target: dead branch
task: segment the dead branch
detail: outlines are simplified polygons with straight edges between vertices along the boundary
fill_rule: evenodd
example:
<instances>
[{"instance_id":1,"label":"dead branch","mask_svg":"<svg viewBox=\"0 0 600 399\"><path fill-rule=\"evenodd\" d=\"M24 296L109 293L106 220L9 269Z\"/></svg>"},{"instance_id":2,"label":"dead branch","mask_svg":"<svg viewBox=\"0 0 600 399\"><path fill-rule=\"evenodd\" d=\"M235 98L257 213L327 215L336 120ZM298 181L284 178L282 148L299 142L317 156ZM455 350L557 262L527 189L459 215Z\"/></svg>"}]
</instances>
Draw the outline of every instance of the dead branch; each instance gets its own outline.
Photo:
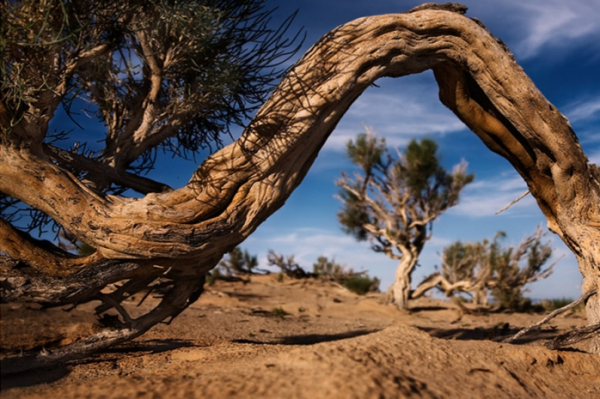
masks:
<instances>
[{"instance_id":1,"label":"dead branch","mask_svg":"<svg viewBox=\"0 0 600 399\"><path fill-rule=\"evenodd\" d=\"M530 192L531 191L527 190L517 198L516 199L512 201L504 207L494 213L497 215L506 210L529 194Z\"/></svg>"},{"instance_id":2,"label":"dead branch","mask_svg":"<svg viewBox=\"0 0 600 399\"><path fill-rule=\"evenodd\" d=\"M562 334L550 341L544 344L548 349L558 349L562 347L570 345L586 340L596 337L600 334L600 322L595 324L577 328L567 333Z\"/></svg>"},{"instance_id":3,"label":"dead branch","mask_svg":"<svg viewBox=\"0 0 600 399\"><path fill-rule=\"evenodd\" d=\"M546 323L557 316L587 301L587 299L591 297L597 293L597 287L593 288L585 293L577 300L567 305L552 312L547 316L539 322L535 323L532 325L521 330L513 336L506 339L502 342L508 343L512 342L526 334L528 332L535 328L537 328Z\"/></svg>"}]
</instances>

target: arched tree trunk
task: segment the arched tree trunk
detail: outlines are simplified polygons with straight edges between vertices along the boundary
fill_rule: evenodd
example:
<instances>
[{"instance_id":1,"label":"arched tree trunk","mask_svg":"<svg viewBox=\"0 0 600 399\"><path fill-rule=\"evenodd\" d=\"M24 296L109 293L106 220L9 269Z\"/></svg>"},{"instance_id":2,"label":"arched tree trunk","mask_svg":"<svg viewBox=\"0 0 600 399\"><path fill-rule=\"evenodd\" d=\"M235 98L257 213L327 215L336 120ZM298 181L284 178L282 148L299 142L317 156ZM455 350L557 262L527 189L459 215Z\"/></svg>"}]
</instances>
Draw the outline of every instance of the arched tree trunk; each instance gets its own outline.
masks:
<instances>
[{"instance_id":1,"label":"arched tree trunk","mask_svg":"<svg viewBox=\"0 0 600 399\"><path fill-rule=\"evenodd\" d=\"M42 291L33 299L40 302L67 303L72 293L64 287L69 276L79 273L81 286L97 277L96 271L112 262L111 277L96 284L106 283L127 275L146 276L156 273L156 265L170 273L179 272L200 276L216 265L221 256L235 247L281 206L303 179L325 141L345 112L362 92L380 77L398 77L433 69L440 88L440 99L479 136L490 149L506 158L522 176L548 221L548 227L562 238L575 254L584 277L583 291L599 286L600 277L600 172L590 164L567 120L538 90L502 43L491 35L481 23L464 16L465 7L458 5L424 5L408 13L361 18L338 27L318 41L290 71L257 114L240 139L207 158L183 188L138 199L127 199L97 194L45 157L42 146L29 145L4 134L0 135L0 192L21 200L46 213L72 232L76 236L99 250L95 257L75 261L19 234L6 223L0 224L0 236L11 237L0 249L11 258L43 272L53 280L53 299ZM24 298L37 287L33 276L16 284L21 269L3 268L2 296L10 297L17 288ZM588 301L587 312L590 323L600 322L600 300L597 294ZM5 112L0 101L0 121Z\"/></svg>"}]
</instances>

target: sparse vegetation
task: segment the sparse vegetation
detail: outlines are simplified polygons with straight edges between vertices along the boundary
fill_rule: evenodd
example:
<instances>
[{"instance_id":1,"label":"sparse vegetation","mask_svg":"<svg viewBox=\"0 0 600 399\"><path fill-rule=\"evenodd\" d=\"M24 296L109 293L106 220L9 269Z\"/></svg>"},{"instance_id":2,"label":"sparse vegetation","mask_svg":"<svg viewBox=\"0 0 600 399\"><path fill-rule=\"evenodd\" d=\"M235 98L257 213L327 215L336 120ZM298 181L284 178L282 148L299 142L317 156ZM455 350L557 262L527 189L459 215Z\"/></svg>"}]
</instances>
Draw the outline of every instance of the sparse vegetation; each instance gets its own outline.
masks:
<instances>
[{"instance_id":1,"label":"sparse vegetation","mask_svg":"<svg viewBox=\"0 0 600 399\"><path fill-rule=\"evenodd\" d=\"M545 265L553 253L549 242L542 243L543 232L539 227L535 233L527 237L515 248L511 246L504 248L499 241L507 236L504 232L499 232L492 241L485 239L480 243L467 243L457 242L445 248L442 257L442 269L427 277L423 281L412 294L413 299L421 296L429 289L436 287L443 291L448 297L454 298L457 293L468 293L472 295L472 302L479 306L487 306L490 294L498 308L519 311L533 310L531 300L524 295L526 285L548 277L552 273L555 262L545 268Z\"/></svg>"},{"instance_id":2,"label":"sparse vegetation","mask_svg":"<svg viewBox=\"0 0 600 399\"><path fill-rule=\"evenodd\" d=\"M278 318L283 318L288 315L290 314L281 307L276 307L271 310L271 316Z\"/></svg>"},{"instance_id":3,"label":"sparse vegetation","mask_svg":"<svg viewBox=\"0 0 600 399\"><path fill-rule=\"evenodd\" d=\"M352 269L339 264L334 259L330 260L326 257L323 256L318 258L316 263L313 266L313 273L319 277L337 282L349 290L360 295L363 295L369 292L378 292L380 281L377 277L369 277L366 271L356 272Z\"/></svg>"},{"instance_id":4,"label":"sparse vegetation","mask_svg":"<svg viewBox=\"0 0 600 399\"><path fill-rule=\"evenodd\" d=\"M278 254L271 250L270 250L267 257L269 265L277 267L281 270L281 281L283 281L283 275L286 275L292 278L301 278L308 277L307 271L303 270L297 262L295 262L294 255L285 256L282 254Z\"/></svg>"},{"instance_id":5,"label":"sparse vegetation","mask_svg":"<svg viewBox=\"0 0 600 399\"><path fill-rule=\"evenodd\" d=\"M348 278L343 284L348 290L355 293L359 295L364 295L370 292L378 292L380 283L379 279L376 277L372 278L366 275L364 276L353 276Z\"/></svg>"},{"instance_id":6,"label":"sparse vegetation","mask_svg":"<svg viewBox=\"0 0 600 399\"><path fill-rule=\"evenodd\" d=\"M237 281L247 282L248 275L255 274L258 266L257 256L252 255L246 250L236 247L221 260L217 266L208 273L206 281L209 286L212 286L216 280Z\"/></svg>"},{"instance_id":7,"label":"sparse vegetation","mask_svg":"<svg viewBox=\"0 0 600 399\"><path fill-rule=\"evenodd\" d=\"M379 138L370 130L347 143L347 155L361 170L352 177L342 172L342 177L335 183L341 188L339 198L343 204L343 208L338 214L338 219L345 231L359 240L369 240L372 244L372 249L398 261L396 278L390 289L390 300L400 308L407 307L411 289L411 276L417 264L419 256L426 242L430 239L433 221L444 211L458 203L459 194L466 185L473 181L474 175L466 173L466 162L456 165L450 174L441 166L437 143L427 138L420 141L411 140L404 152L394 155L386 146L385 140Z\"/></svg>"},{"instance_id":8,"label":"sparse vegetation","mask_svg":"<svg viewBox=\"0 0 600 399\"><path fill-rule=\"evenodd\" d=\"M278 281L282 282L285 276L293 278L317 278L336 282L353 292L363 295L369 292L378 292L380 281L377 277L369 277L366 271L356 272L352 269L338 263L334 259L330 260L324 256L319 257L313 265L313 273L306 272L294 259L294 255L285 256L282 254L278 254L271 250L268 256L269 264L280 268L281 272L278 277Z\"/></svg>"}]
</instances>

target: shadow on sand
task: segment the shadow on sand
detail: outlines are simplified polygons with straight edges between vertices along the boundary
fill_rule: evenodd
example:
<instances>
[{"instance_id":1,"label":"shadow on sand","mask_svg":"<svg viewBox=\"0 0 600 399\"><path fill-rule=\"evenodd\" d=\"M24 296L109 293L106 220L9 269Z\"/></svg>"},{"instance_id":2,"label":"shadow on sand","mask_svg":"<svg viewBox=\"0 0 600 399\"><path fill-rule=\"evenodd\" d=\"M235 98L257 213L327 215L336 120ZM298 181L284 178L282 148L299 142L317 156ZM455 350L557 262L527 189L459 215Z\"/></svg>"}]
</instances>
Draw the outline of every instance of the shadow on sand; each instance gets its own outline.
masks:
<instances>
[{"instance_id":1,"label":"shadow on sand","mask_svg":"<svg viewBox=\"0 0 600 399\"><path fill-rule=\"evenodd\" d=\"M231 342L246 344L277 345L311 345L324 342L328 342L352 338L381 331L380 329L370 329L372 330L360 329L362 330L357 330L334 334L314 334L296 335L284 336L277 340L271 340L267 341L243 339L234 340Z\"/></svg>"},{"instance_id":2,"label":"shadow on sand","mask_svg":"<svg viewBox=\"0 0 600 399\"><path fill-rule=\"evenodd\" d=\"M488 340L496 342L500 342L514 335L522 329L521 327L514 327L509 325L509 323L503 323L489 328L480 327L470 328L452 328L446 329L442 328L424 327L414 326L434 337L443 339L454 340ZM549 340L554 338L559 335L559 331L555 328L550 327L531 331L511 343L516 344L523 344L543 340Z\"/></svg>"},{"instance_id":3,"label":"shadow on sand","mask_svg":"<svg viewBox=\"0 0 600 399\"><path fill-rule=\"evenodd\" d=\"M70 374L70 365L81 364L87 364L107 362L118 360L122 356L111 356L111 354L122 354L135 355L137 353L143 354L152 353L160 353L186 347L199 347L191 341L172 339L167 340L152 340L140 342L129 342L113 347L81 360L70 362L65 365L37 369L19 373L2 375L1 379L0 392L13 388L18 388L29 387L42 384L48 384L59 380Z\"/></svg>"}]
</instances>

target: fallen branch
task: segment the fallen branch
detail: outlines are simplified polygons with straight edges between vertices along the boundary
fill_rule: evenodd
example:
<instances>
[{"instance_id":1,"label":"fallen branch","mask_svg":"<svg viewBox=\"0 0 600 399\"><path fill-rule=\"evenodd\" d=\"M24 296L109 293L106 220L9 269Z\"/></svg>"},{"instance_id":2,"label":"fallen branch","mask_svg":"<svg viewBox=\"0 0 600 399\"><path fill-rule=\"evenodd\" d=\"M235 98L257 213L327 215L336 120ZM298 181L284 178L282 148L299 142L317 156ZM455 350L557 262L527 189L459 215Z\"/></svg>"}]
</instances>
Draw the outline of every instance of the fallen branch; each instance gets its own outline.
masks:
<instances>
[{"instance_id":1,"label":"fallen branch","mask_svg":"<svg viewBox=\"0 0 600 399\"><path fill-rule=\"evenodd\" d=\"M592 296L597 293L597 287L593 288L585 293L577 300L567 305L552 312L542 320L532 325L521 330L513 336L506 339L502 342L506 343L510 343L524 335L532 329L537 328L546 323L557 316L583 303Z\"/></svg>"},{"instance_id":2,"label":"fallen branch","mask_svg":"<svg viewBox=\"0 0 600 399\"><path fill-rule=\"evenodd\" d=\"M600 322L595 324L577 328L567 333L562 334L550 341L545 344L546 347L550 349L557 349L561 347L574 344L581 341L589 339L599 334L600 334Z\"/></svg>"}]
</instances>

